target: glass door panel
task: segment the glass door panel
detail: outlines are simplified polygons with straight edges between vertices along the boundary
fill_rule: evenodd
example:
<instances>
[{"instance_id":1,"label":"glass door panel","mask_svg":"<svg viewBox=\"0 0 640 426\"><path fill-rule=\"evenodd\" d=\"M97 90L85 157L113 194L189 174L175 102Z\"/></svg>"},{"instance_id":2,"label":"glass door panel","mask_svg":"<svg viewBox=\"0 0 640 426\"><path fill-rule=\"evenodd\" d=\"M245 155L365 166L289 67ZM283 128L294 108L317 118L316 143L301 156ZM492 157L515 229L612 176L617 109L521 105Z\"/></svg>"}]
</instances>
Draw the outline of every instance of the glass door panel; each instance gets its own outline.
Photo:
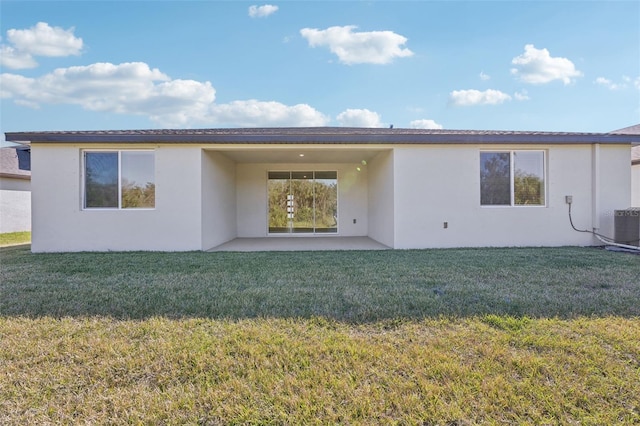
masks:
<instances>
[{"instance_id":1,"label":"glass door panel","mask_svg":"<svg viewBox=\"0 0 640 426\"><path fill-rule=\"evenodd\" d=\"M290 172L269 172L268 185L268 196L269 210L268 227L269 233L286 233L291 232L291 218L287 211L287 207L288 196L290 192Z\"/></svg>"},{"instance_id":2,"label":"glass door panel","mask_svg":"<svg viewBox=\"0 0 640 426\"><path fill-rule=\"evenodd\" d=\"M337 172L315 172L314 190L315 200L315 232L320 233L337 233Z\"/></svg>"},{"instance_id":3,"label":"glass door panel","mask_svg":"<svg viewBox=\"0 0 640 426\"><path fill-rule=\"evenodd\" d=\"M293 196L293 220L292 233L313 233L314 229L314 197L313 172L291 172L291 193Z\"/></svg>"}]
</instances>

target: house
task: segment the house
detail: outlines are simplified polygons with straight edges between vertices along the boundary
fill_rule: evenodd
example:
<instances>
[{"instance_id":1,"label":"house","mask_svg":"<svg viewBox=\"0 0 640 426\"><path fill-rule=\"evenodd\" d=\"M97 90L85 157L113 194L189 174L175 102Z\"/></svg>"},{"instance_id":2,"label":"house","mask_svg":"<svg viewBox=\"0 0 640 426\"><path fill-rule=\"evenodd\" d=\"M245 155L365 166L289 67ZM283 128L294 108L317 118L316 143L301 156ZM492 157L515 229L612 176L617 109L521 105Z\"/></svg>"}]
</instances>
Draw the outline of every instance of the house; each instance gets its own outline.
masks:
<instances>
[{"instance_id":1,"label":"house","mask_svg":"<svg viewBox=\"0 0 640 426\"><path fill-rule=\"evenodd\" d=\"M27 145L18 147L6 147L0 148L0 233L31 231L31 174L29 169L29 165L26 161L29 156L21 154L27 154L29 149Z\"/></svg>"},{"instance_id":2,"label":"house","mask_svg":"<svg viewBox=\"0 0 640 426\"><path fill-rule=\"evenodd\" d=\"M603 133L341 128L260 128L238 129L24 132L6 132L6 140L31 142L32 182L32 252L132 250L182 251L208 250L237 239L278 240L279 245L293 244L299 236L319 239L355 237L365 238L395 249L458 247L597 245L601 244L591 233L574 231L569 215L576 228L613 236L614 210L630 207L630 145L640 142L639 135Z\"/></svg>"},{"instance_id":3,"label":"house","mask_svg":"<svg viewBox=\"0 0 640 426\"><path fill-rule=\"evenodd\" d=\"M640 207L640 145L632 147L632 172L631 170L632 178L631 188L632 194L631 205L634 207Z\"/></svg>"}]
</instances>

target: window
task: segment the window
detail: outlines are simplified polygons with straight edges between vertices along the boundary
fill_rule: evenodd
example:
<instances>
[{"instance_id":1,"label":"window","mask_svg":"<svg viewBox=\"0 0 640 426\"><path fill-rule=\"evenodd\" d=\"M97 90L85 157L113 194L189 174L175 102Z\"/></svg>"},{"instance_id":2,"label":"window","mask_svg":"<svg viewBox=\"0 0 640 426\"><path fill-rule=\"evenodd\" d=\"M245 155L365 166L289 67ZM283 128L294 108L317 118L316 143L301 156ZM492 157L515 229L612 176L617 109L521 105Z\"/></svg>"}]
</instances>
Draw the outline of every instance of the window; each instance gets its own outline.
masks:
<instances>
[{"instance_id":1,"label":"window","mask_svg":"<svg viewBox=\"0 0 640 426\"><path fill-rule=\"evenodd\" d=\"M525 151L480 152L480 173L481 205L488 206L544 206L546 198L545 189L545 177L544 151Z\"/></svg>"},{"instance_id":2,"label":"window","mask_svg":"<svg viewBox=\"0 0 640 426\"><path fill-rule=\"evenodd\" d=\"M97 208L112 209L155 208L155 194L154 151L105 151L101 152L87 151L84 155L84 208L89 209Z\"/></svg>"}]
</instances>

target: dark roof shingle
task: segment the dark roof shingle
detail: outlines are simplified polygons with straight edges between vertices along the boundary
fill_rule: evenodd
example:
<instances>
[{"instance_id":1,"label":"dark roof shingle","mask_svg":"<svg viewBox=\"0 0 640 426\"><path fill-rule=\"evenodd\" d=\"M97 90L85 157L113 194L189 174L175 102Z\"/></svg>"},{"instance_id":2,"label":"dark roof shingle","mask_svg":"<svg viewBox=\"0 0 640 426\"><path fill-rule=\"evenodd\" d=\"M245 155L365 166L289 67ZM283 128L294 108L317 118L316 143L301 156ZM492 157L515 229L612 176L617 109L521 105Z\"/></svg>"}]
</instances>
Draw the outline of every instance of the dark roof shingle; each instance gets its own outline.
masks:
<instances>
[{"instance_id":1,"label":"dark roof shingle","mask_svg":"<svg viewBox=\"0 0 640 426\"><path fill-rule=\"evenodd\" d=\"M150 143L200 143L223 144L247 143L284 144L405 144L458 143L634 143L640 142L640 136L633 134L529 131L422 129L326 127L299 127L275 128L226 128L204 129L162 129L128 130L75 131L7 132L6 139L10 141L51 142L100 142L104 143L125 142Z\"/></svg>"}]
</instances>

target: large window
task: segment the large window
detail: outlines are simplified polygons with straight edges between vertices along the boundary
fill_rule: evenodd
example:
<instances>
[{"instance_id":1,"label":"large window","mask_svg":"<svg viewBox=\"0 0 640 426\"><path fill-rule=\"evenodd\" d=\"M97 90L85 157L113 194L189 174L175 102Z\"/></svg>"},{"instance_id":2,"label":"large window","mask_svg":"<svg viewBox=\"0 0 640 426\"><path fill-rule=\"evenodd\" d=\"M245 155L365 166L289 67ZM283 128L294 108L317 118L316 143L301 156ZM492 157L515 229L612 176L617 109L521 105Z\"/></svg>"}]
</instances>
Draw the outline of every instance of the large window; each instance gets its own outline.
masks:
<instances>
[{"instance_id":1,"label":"large window","mask_svg":"<svg viewBox=\"0 0 640 426\"><path fill-rule=\"evenodd\" d=\"M269 233L337 233L337 171L275 171L268 174L269 224Z\"/></svg>"},{"instance_id":2,"label":"large window","mask_svg":"<svg viewBox=\"0 0 640 426\"><path fill-rule=\"evenodd\" d=\"M490 206L544 206L546 198L545 189L545 158L544 151L520 150L518 151L504 151L480 152L480 179L481 205Z\"/></svg>"},{"instance_id":3,"label":"large window","mask_svg":"<svg viewBox=\"0 0 640 426\"><path fill-rule=\"evenodd\" d=\"M155 192L154 151L84 151L84 209L97 208L109 209L155 208Z\"/></svg>"}]
</instances>

